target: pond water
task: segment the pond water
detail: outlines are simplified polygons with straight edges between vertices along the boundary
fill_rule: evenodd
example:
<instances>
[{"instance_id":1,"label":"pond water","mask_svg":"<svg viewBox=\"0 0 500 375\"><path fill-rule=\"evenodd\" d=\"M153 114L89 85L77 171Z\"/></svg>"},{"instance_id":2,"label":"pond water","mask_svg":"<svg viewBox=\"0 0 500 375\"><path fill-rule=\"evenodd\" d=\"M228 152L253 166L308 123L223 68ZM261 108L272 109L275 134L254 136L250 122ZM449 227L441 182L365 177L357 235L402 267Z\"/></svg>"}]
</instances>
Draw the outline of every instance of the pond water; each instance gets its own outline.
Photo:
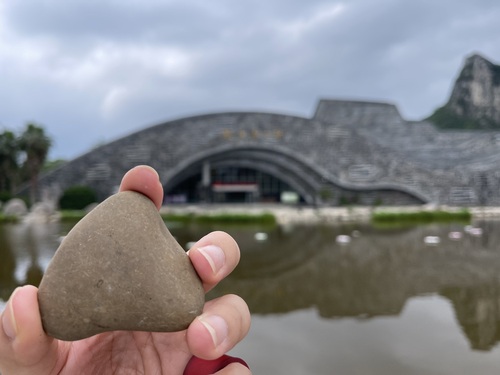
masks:
<instances>
[{"instance_id":1,"label":"pond water","mask_svg":"<svg viewBox=\"0 0 500 375\"><path fill-rule=\"evenodd\" d=\"M223 229L235 237L241 247L242 259L237 269L210 294L210 298L227 293L236 293L246 300L252 312L252 328L248 336L231 354L245 358L255 374L298 374L379 375L396 374L415 375L434 374L445 375L498 374L500 366L500 221L476 222L482 233L468 233L461 224L436 225L394 229L378 229L371 226L297 226L283 227L235 226L222 227L169 225L171 231L182 245L195 240L212 230ZM0 310L15 286L28 283L37 285L59 242L60 237L70 231L71 225L70 224L30 225L22 224L0 226ZM337 235L350 235L350 243L336 242ZM255 234L260 232L268 234L266 240L257 240ZM460 232L463 238L449 238L450 232ZM425 244L425 236L435 236L430 239L439 244Z\"/></svg>"}]
</instances>

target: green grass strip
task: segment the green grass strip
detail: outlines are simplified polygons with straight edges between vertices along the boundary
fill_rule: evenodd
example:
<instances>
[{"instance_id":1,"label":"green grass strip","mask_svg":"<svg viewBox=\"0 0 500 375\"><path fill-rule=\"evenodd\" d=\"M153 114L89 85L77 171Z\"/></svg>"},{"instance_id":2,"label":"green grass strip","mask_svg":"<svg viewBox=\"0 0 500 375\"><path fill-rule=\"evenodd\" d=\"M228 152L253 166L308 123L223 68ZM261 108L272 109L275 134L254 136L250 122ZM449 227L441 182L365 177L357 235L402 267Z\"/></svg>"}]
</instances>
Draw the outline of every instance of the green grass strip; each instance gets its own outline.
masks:
<instances>
[{"instance_id":1,"label":"green grass strip","mask_svg":"<svg viewBox=\"0 0 500 375\"><path fill-rule=\"evenodd\" d=\"M270 213L258 214L223 213L213 214L196 214L190 213L188 214L161 214L162 218L166 221L189 223L216 224L220 223L223 224L256 224L254 223L263 224L276 224L276 219L274 215Z\"/></svg>"},{"instance_id":2,"label":"green grass strip","mask_svg":"<svg viewBox=\"0 0 500 375\"><path fill-rule=\"evenodd\" d=\"M372 215L372 222L377 223L420 223L443 222L470 222L472 217L471 213L465 209L458 211L445 211L441 210L431 211L401 212L394 212L386 211L374 212Z\"/></svg>"},{"instance_id":3,"label":"green grass strip","mask_svg":"<svg viewBox=\"0 0 500 375\"><path fill-rule=\"evenodd\" d=\"M63 221L78 221L82 219L86 214L86 212L82 210L61 210L60 213L61 215L60 220Z\"/></svg>"},{"instance_id":4,"label":"green grass strip","mask_svg":"<svg viewBox=\"0 0 500 375\"><path fill-rule=\"evenodd\" d=\"M231 223L240 224L276 224L276 219L273 214L269 213L259 214L222 213L216 214L200 214L188 213L184 214L180 213L165 213L160 215L163 220L172 222L189 223L196 223L209 224L216 223L227 224ZM61 210L61 221L78 221L83 218L86 214L83 210Z\"/></svg>"},{"instance_id":5,"label":"green grass strip","mask_svg":"<svg viewBox=\"0 0 500 375\"><path fill-rule=\"evenodd\" d=\"M15 223L19 222L19 217L12 215L7 215L0 213L0 223Z\"/></svg>"}]
</instances>

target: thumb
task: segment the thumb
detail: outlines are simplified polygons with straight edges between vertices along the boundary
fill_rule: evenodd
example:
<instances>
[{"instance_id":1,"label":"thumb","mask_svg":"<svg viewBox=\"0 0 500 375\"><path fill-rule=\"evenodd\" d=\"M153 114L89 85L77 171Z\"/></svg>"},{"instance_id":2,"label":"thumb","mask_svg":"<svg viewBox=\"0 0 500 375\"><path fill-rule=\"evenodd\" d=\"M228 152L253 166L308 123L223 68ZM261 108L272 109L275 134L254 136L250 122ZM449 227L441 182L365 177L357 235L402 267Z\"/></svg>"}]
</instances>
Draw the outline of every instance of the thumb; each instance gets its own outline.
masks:
<instances>
[{"instance_id":1,"label":"thumb","mask_svg":"<svg viewBox=\"0 0 500 375\"><path fill-rule=\"evenodd\" d=\"M27 285L16 289L11 296L0 319L0 372L4 375L14 375L36 374L45 375L57 370L58 354L58 341L46 335L42 326L37 297L37 287Z\"/></svg>"}]
</instances>

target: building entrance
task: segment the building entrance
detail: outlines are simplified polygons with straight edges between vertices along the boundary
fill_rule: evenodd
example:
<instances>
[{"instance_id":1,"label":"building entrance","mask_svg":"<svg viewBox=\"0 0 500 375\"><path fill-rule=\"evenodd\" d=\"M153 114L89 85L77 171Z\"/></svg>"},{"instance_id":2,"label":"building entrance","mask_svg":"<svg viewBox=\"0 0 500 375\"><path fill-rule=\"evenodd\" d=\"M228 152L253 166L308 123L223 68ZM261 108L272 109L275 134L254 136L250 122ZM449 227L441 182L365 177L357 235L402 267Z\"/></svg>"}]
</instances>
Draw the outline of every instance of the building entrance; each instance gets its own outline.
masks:
<instances>
[{"instance_id":1,"label":"building entrance","mask_svg":"<svg viewBox=\"0 0 500 375\"><path fill-rule=\"evenodd\" d=\"M283 194L294 194L298 195L289 185L272 175L252 168L227 166L210 168L206 163L200 173L195 174L179 183L166 193L166 199L167 203L196 203L200 202L229 203L280 202Z\"/></svg>"}]
</instances>

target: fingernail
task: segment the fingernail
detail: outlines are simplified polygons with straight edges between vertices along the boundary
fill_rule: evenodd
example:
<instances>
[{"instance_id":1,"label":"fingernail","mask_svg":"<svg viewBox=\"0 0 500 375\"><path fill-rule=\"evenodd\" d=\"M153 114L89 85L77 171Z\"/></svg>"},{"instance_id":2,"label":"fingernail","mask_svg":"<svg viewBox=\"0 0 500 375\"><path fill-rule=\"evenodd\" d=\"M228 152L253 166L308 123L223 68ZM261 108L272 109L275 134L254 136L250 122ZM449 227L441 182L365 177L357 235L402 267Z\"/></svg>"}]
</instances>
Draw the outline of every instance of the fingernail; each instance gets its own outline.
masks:
<instances>
[{"instance_id":1,"label":"fingernail","mask_svg":"<svg viewBox=\"0 0 500 375\"><path fill-rule=\"evenodd\" d=\"M157 171L155 169L148 165L140 165L133 168L134 169L140 169L142 174L142 176L147 175L154 179L159 180L159 175Z\"/></svg>"},{"instance_id":2,"label":"fingernail","mask_svg":"<svg viewBox=\"0 0 500 375\"><path fill-rule=\"evenodd\" d=\"M13 300L15 295L18 290L18 287L12 294L8 303L2 315L2 324L5 335L9 337L12 340L14 340L17 334L17 326L14 313L13 306Z\"/></svg>"},{"instance_id":3,"label":"fingernail","mask_svg":"<svg viewBox=\"0 0 500 375\"><path fill-rule=\"evenodd\" d=\"M211 267L214 274L217 274L223 266L225 262L225 255L221 248L217 246L213 245L209 245L202 247L198 248L199 252L206 258Z\"/></svg>"},{"instance_id":4,"label":"fingernail","mask_svg":"<svg viewBox=\"0 0 500 375\"><path fill-rule=\"evenodd\" d=\"M142 166L152 174L150 175L154 175L156 179L160 180L159 179L159 175L157 171L152 167L148 165L144 165Z\"/></svg>"},{"instance_id":5,"label":"fingernail","mask_svg":"<svg viewBox=\"0 0 500 375\"><path fill-rule=\"evenodd\" d=\"M227 339L228 333L228 326L226 322L222 317L215 315L202 315L198 317L198 318L202 324L203 324L210 334L215 347L217 347Z\"/></svg>"}]
</instances>

